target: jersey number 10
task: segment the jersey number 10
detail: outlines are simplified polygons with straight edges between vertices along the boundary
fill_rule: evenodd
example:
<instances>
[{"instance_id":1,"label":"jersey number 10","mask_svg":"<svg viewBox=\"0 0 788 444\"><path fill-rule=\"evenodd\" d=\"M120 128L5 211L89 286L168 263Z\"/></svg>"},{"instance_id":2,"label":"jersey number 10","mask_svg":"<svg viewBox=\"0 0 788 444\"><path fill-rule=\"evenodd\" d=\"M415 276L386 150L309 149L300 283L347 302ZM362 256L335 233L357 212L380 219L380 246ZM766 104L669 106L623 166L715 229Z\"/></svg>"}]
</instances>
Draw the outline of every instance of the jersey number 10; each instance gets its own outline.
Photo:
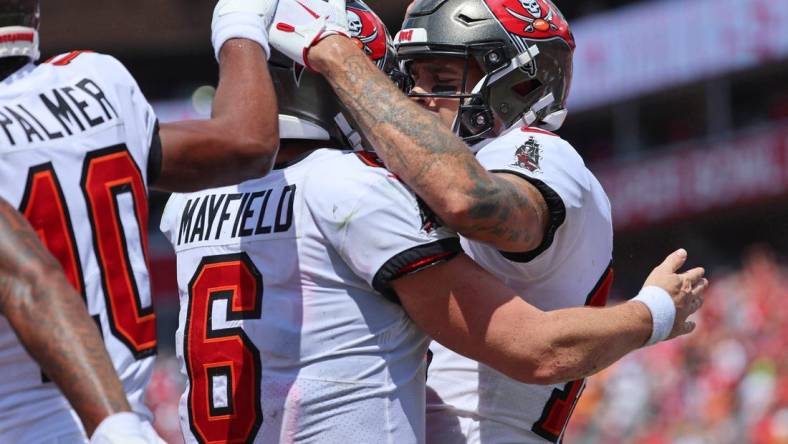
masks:
<instances>
[{"instance_id":1,"label":"jersey number 10","mask_svg":"<svg viewBox=\"0 0 788 444\"><path fill-rule=\"evenodd\" d=\"M127 347L137 360L156 353L156 323L152 305L148 307L142 306L128 251L128 246L118 202L119 196L127 192L132 199L138 234L146 264L148 263L147 229L148 219L147 193L141 172L123 144L87 153L84 161L80 186L86 202L92 234L92 243L100 271L109 327L112 334ZM45 245L60 263L70 283L85 297L86 291L78 249L70 215L59 179L52 163L48 162L30 168L20 210L32 225Z\"/></svg>"}]
</instances>

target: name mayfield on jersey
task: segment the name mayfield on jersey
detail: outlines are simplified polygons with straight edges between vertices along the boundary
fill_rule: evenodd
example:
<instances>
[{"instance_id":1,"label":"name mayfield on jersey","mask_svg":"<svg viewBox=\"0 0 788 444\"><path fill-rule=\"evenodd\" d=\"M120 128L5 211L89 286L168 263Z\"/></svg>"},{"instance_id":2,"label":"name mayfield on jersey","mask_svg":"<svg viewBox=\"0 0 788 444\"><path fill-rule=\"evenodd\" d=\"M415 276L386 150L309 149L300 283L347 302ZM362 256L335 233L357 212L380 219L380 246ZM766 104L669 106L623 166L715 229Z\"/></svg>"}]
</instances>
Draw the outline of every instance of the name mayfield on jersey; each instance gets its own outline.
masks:
<instances>
[{"instance_id":1,"label":"name mayfield on jersey","mask_svg":"<svg viewBox=\"0 0 788 444\"><path fill-rule=\"evenodd\" d=\"M415 443L424 441L425 361L428 338L414 325L388 287L392 279L453 257L461 248L455 234L433 223L425 223L426 213L414 195L390 172L371 163L364 155L320 149L294 165L238 185L187 194L174 194L168 203L160 227L175 247L181 308L175 348L189 383L180 403L182 429L188 442L322 443L375 442Z\"/></svg>"}]
</instances>

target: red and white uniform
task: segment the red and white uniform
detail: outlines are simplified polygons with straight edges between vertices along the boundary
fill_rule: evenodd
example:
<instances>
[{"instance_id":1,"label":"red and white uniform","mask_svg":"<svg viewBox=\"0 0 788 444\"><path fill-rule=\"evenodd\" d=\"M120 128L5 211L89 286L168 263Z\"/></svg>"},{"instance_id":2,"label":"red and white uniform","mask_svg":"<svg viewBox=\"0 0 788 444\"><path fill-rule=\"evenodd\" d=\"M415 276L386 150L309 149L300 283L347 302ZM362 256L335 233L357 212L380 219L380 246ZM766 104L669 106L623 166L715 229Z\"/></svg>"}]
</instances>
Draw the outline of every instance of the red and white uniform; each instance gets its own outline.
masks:
<instances>
[{"instance_id":1,"label":"red and white uniform","mask_svg":"<svg viewBox=\"0 0 788 444\"><path fill-rule=\"evenodd\" d=\"M435 225L410 191L392 173L375 165L367 155L320 149L294 165L239 185L171 196L160 226L175 247L181 307L176 350L189 383L179 405L186 442L318 443L323 444L370 443L424 443L425 355L429 338L415 326L389 289L389 281L452 257L461 250L457 235Z\"/></svg>"},{"instance_id":2,"label":"red and white uniform","mask_svg":"<svg viewBox=\"0 0 788 444\"><path fill-rule=\"evenodd\" d=\"M107 348L134 410L145 416L151 416L143 403L144 388L150 378L156 347L155 317L152 310L147 262L147 177L152 148L156 124L154 113L131 76L117 60L105 55L75 52L56 57L49 62L37 66L30 64L0 83L0 194L26 216L45 244L62 265L69 280L85 298L89 313L98 321ZM84 435L80 423L55 385L47 380L36 363L24 350L4 317L0 317L0 442L36 443L53 441L59 437Z\"/></svg>"},{"instance_id":3,"label":"red and white uniform","mask_svg":"<svg viewBox=\"0 0 788 444\"><path fill-rule=\"evenodd\" d=\"M521 254L503 253L486 244L462 238L462 245L465 252L485 269L499 278L531 304L543 310L553 310L572 306L604 305L611 281L612 235L610 205L604 190L569 143L550 133L536 129L514 128L503 135L478 147L477 159L489 171L513 174L535 185L545 198L551 214L552 224L541 247L534 252ZM439 444L474 443L491 444L504 443L541 444L558 441L583 385L581 380L546 387L519 383L488 367L457 354L434 342L430 346L433 356L428 372L427 442Z\"/></svg>"}]
</instances>

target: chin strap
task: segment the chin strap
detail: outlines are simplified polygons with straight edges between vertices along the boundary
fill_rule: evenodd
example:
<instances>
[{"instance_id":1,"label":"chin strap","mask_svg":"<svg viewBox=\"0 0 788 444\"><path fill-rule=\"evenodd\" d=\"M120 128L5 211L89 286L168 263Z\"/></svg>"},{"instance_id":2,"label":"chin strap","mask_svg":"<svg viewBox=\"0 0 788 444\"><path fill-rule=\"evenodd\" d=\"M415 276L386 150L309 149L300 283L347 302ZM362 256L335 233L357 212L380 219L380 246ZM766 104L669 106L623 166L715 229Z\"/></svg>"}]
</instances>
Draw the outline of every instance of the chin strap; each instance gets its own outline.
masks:
<instances>
[{"instance_id":1,"label":"chin strap","mask_svg":"<svg viewBox=\"0 0 788 444\"><path fill-rule=\"evenodd\" d=\"M10 26L0 28L0 58L11 57L27 57L33 61L37 61L40 56L38 31L33 28L18 26Z\"/></svg>"},{"instance_id":2,"label":"chin strap","mask_svg":"<svg viewBox=\"0 0 788 444\"><path fill-rule=\"evenodd\" d=\"M365 148L363 139L360 133L354 129L342 112L335 116L334 120L337 125L351 146L354 151L372 151L374 150Z\"/></svg>"},{"instance_id":3,"label":"chin strap","mask_svg":"<svg viewBox=\"0 0 788 444\"><path fill-rule=\"evenodd\" d=\"M537 101L522 117L523 122L526 126L530 126L537 121L537 114L542 110L551 104L555 101L553 94L550 92Z\"/></svg>"},{"instance_id":4,"label":"chin strap","mask_svg":"<svg viewBox=\"0 0 788 444\"><path fill-rule=\"evenodd\" d=\"M565 109L561 109L545 116L541 121L538 126L549 131L554 131L559 129L563 124L567 116L568 111Z\"/></svg>"}]
</instances>

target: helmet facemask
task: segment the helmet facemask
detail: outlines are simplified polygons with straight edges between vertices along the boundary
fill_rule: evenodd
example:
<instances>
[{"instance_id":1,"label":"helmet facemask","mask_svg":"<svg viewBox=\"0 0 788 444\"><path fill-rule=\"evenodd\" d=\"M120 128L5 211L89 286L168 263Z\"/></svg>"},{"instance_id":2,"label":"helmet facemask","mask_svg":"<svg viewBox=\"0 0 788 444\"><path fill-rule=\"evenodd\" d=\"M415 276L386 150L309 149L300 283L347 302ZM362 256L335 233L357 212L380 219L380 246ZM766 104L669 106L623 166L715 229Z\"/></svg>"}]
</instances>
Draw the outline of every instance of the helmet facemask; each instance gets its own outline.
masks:
<instances>
[{"instance_id":1,"label":"helmet facemask","mask_svg":"<svg viewBox=\"0 0 788 444\"><path fill-rule=\"evenodd\" d=\"M496 136L497 132L503 128L508 128L523 116L515 111L524 107L523 103L511 103L516 101L525 102L541 89L542 85L535 77L535 59L530 54L538 51L528 49L526 53L512 59L507 59L505 47L497 42L461 46L457 45L400 46L398 53L400 69L409 79L405 91L410 98L420 98L457 99L459 103L457 114L451 129L471 145L487 138ZM461 91L449 92L417 93L412 90L414 82L410 72L410 67L413 61L421 59L438 59L442 57L454 57L464 61ZM467 85L472 63L479 67L483 77L473 86ZM529 73L529 78L524 81L522 73Z\"/></svg>"}]
</instances>

